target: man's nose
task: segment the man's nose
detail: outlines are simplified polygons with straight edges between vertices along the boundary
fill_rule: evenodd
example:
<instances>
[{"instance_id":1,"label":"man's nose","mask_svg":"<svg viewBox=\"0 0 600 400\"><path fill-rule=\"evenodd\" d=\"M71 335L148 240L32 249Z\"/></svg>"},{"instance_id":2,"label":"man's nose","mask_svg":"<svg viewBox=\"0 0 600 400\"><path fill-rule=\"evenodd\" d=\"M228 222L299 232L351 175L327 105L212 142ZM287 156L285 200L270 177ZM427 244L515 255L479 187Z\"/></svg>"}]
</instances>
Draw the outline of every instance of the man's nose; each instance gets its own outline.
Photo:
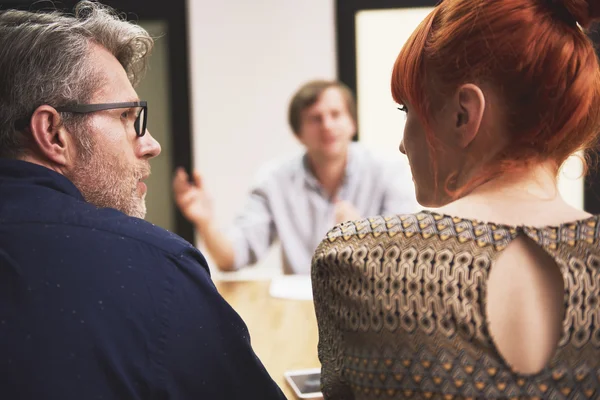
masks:
<instances>
[{"instance_id":1,"label":"man's nose","mask_svg":"<svg viewBox=\"0 0 600 400\"><path fill-rule=\"evenodd\" d=\"M142 150L142 156L146 158L153 158L158 156L161 152L161 145L150 133L147 129L145 135L140 139L143 141Z\"/></svg>"},{"instance_id":2,"label":"man's nose","mask_svg":"<svg viewBox=\"0 0 600 400\"><path fill-rule=\"evenodd\" d=\"M329 130L334 126L335 122L334 118L333 118L329 116L325 116L322 121L322 125L324 129Z\"/></svg>"}]
</instances>

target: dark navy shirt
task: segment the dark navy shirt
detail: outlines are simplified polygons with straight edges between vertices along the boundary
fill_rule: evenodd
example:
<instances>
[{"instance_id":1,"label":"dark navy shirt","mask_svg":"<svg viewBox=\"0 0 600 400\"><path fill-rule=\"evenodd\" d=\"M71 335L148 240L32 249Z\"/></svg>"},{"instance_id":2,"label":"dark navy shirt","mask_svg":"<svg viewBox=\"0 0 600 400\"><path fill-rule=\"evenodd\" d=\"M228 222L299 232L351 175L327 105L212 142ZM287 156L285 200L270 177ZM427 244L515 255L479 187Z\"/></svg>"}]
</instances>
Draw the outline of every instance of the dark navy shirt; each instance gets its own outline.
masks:
<instances>
[{"instance_id":1,"label":"dark navy shirt","mask_svg":"<svg viewBox=\"0 0 600 400\"><path fill-rule=\"evenodd\" d=\"M0 399L55 399L59 400L118 399L285 399L252 350L247 329L240 317L220 296L210 278L205 259L196 248L178 236L142 220L130 217L113 209L102 209L85 202L77 188L65 177L44 167L23 161L0 159Z\"/></svg>"}]
</instances>

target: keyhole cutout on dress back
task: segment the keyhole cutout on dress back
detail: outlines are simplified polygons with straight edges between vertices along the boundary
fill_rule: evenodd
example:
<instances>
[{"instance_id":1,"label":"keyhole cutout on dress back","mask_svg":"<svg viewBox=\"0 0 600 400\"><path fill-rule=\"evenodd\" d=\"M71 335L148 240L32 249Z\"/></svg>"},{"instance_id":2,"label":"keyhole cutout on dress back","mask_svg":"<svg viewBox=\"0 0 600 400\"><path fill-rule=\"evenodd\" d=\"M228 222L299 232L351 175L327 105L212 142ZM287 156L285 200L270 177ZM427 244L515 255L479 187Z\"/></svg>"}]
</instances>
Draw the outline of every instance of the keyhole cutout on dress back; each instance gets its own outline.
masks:
<instances>
[{"instance_id":1,"label":"keyhole cutout on dress back","mask_svg":"<svg viewBox=\"0 0 600 400\"><path fill-rule=\"evenodd\" d=\"M498 257L491 268L488 281L486 312L489 331L499 353L515 373L532 374L540 372L551 361L562 334L562 323L565 315L564 298L564 279L554 259L537 244L524 234L515 238Z\"/></svg>"}]
</instances>

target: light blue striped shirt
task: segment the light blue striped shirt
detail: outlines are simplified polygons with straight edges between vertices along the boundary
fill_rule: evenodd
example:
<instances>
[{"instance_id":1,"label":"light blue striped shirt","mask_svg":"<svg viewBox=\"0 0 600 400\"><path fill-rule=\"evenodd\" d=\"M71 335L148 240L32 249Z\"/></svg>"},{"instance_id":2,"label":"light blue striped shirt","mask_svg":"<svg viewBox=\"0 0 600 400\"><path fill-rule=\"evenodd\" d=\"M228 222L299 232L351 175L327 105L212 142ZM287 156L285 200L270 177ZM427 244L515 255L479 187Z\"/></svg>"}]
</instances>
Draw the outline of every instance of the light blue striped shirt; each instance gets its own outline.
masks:
<instances>
[{"instance_id":1,"label":"light blue striped shirt","mask_svg":"<svg viewBox=\"0 0 600 400\"><path fill-rule=\"evenodd\" d=\"M325 235L335 224L334 208L335 204L323 189L308 167L306 155L299 155L294 158L267 164L258 174L242 212L237 216L228 234L234 246L236 268L254 264L262 258L277 238L281 243L283 258L283 269L286 274L309 274L314 251ZM414 187L408 166L402 163L392 163L379 159L359 143L353 142L350 146L345 178L336 198L350 202L363 217L416 212L419 208L414 192Z\"/></svg>"}]
</instances>

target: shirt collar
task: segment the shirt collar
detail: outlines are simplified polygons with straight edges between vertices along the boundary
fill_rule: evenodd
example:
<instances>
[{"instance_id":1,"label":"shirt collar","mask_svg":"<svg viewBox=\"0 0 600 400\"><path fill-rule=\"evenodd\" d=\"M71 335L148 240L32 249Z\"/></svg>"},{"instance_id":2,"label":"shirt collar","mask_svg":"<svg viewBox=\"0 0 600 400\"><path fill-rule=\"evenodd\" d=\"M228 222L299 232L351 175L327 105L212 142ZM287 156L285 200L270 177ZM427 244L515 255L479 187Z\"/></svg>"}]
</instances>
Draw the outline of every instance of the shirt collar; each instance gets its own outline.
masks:
<instances>
[{"instance_id":1,"label":"shirt collar","mask_svg":"<svg viewBox=\"0 0 600 400\"><path fill-rule=\"evenodd\" d=\"M43 166L25 161L13 159L0 158L0 184L10 183L19 184L26 184L46 187L69 195L83 201L85 201L81 193L73 183L63 175Z\"/></svg>"},{"instance_id":2,"label":"shirt collar","mask_svg":"<svg viewBox=\"0 0 600 400\"><path fill-rule=\"evenodd\" d=\"M344 179L342 185L346 185L351 178L356 174L359 169L360 160L359 159L357 147L359 144L355 142L351 142L348 148L348 153ZM308 154L305 152L301 159L301 172L306 183L311 187L320 190L321 186L311 169L308 158Z\"/></svg>"}]
</instances>

